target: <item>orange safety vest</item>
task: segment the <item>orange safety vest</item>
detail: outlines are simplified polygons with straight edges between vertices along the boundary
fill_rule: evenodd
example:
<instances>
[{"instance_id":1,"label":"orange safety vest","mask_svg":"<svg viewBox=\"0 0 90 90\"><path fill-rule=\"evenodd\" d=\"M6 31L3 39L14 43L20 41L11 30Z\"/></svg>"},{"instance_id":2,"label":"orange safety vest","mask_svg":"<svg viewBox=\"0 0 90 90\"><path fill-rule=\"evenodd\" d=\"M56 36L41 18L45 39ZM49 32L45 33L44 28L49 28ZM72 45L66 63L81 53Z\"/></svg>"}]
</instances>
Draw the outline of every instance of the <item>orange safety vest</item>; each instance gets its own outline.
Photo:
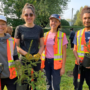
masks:
<instances>
[{"instance_id":1,"label":"orange safety vest","mask_svg":"<svg viewBox=\"0 0 90 90\"><path fill-rule=\"evenodd\" d=\"M86 44L85 37L85 29L83 29L76 32L78 33L76 35L77 39L77 48L76 49L78 56L82 61L81 62L83 61L84 55L85 53L89 53L87 51L87 47L84 45ZM77 60L75 60L75 64L77 64Z\"/></svg>"},{"instance_id":2,"label":"orange safety vest","mask_svg":"<svg viewBox=\"0 0 90 90\"><path fill-rule=\"evenodd\" d=\"M13 56L15 46L15 42L14 38L10 37L11 38L7 39L7 52L8 64L10 74L9 78L12 79L16 77L17 75L14 65L14 61Z\"/></svg>"},{"instance_id":3,"label":"orange safety vest","mask_svg":"<svg viewBox=\"0 0 90 90\"><path fill-rule=\"evenodd\" d=\"M55 40L53 47L54 51L54 69L57 70L61 68L62 66L63 61L62 58L62 50L63 42L63 38L65 34L63 32L59 31L58 31L56 35ZM45 33L44 37L44 41L45 49L42 54L41 57L41 68L42 70L45 66L45 58L47 51L46 44L49 32Z\"/></svg>"}]
</instances>

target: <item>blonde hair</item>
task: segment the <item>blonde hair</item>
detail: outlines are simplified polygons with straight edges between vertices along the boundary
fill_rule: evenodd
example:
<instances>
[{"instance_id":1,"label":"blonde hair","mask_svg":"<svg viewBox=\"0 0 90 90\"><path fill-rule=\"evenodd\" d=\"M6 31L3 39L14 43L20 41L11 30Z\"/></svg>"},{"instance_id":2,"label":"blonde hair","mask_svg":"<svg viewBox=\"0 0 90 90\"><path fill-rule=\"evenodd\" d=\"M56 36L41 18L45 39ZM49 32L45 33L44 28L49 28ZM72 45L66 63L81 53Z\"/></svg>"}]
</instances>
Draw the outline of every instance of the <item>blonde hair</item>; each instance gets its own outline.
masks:
<instances>
[{"instance_id":1,"label":"blonde hair","mask_svg":"<svg viewBox=\"0 0 90 90\"><path fill-rule=\"evenodd\" d=\"M6 33L9 33L12 37L13 28L11 26L7 26L6 31Z\"/></svg>"},{"instance_id":2,"label":"blonde hair","mask_svg":"<svg viewBox=\"0 0 90 90\"><path fill-rule=\"evenodd\" d=\"M32 4L26 3L23 8L22 11L21 17L23 20L23 16L25 12L25 9L31 9L34 15L35 15L35 8Z\"/></svg>"}]
</instances>

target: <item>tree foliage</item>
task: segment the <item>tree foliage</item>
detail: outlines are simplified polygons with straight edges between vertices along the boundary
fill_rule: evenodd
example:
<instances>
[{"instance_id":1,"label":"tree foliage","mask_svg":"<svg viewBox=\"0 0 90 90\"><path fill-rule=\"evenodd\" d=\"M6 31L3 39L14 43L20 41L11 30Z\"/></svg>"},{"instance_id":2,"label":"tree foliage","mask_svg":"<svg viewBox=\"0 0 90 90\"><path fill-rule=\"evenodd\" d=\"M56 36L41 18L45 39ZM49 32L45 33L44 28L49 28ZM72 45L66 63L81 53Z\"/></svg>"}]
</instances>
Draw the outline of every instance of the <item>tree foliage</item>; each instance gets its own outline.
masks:
<instances>
[{"instance_id":1,"label":"tree foliage","mask_svg":"<svg viewBox=\"0 0 90 90\"><path fill-rule=\"evenodd\" d=\"M44 72L40 71L42 70L36 71L32 69L34 67L39 63L41 62L33 62L33 60L28 60L24 57L22 57L22 63L23 63L22 65L20 61L16 61L14 64L15 67L17 72L17 76L18 78L15 83L16 83L20 86L23 84L28 84L31 88L32 86L33 90L36 88L36 90L46 90L46 78L44 74ZM36 79L37 77L37 81L34 81L34 79Z\"/></svg>"},{"instance_id":2,"label":"tree foliage","mask_svg":"<svg viewBox=\"0 0 90 90\"><path fill-rule=\"evenodd\" d=\"M42 26L43 27L47 26L45 25L50 21L48 20L50 15L54 13L59 14L61 14L62 13L65 8L66 10L67 2L70 0L1 0L3 5L2 7L4 11L4 14L8 17L10 18L8 19L13 19L8 21L13 21L11 23L13 24L11 25L17 26L14 22L13 18L16 19L17 19L22 22L21 23L22 25L23 21L21 21L20 17L22 9L25 4L25 3L29 3L34 5L36 10L36 18L35 23ZM17 23L18 25L18 22Z\"/></svg>"},{"instance_id":3,"label":"tree foliage","mask_svg":"<svg viewBox=\"0 0 90 90\"><path fill-rule=\"evenodd\" d=\"M18 78L15 83L17 83L19 86L23 84L28 84L30 89L31 86L33 90L36 88L36 90L46 90L46 86L45 88L46 84L46 75L45 77L44 72L40 71L42 70L36 71L32 68L36 66L37 66L38 63L42 63L39 61L35 61L34 57L33 59L30 59L29 55L33 41L33 39L30 44L30 47L29 48L27 57L29 57L30 61L29 59L28 61L26 57L22 56L21 58L21 62L19 61L15 61L13 64L17 72L17 76ZM37 79L36 81L34 80Z\"/></svg>"},{"instance_id":4,"label":"tree foliage","mask_svg":"<svg viewBox=\"0 0 90 90\"><path fill-rule=\"evenodd\" d=\"M82 6L77 14L77 18L74 25L83 26L82 21L80 15L81 12L83 8Z\"/></svg>"},{"instance_id":5,"label":"tree foliage","mask_svg":"<svg viewBox=\"0 0 90 90\"><path fill-rule=\"evenodd\" d=\"M73 21L74 25L79 26L83 26L82 20L80 15L83 8L82 6L79 11L78 9L76 13L74 16L74 17ZM86 6L85 6L83 7L88 7Z\"/></svg>"},{"instance_id":6,"label":"tree foliage","mask_svg":"<svg viewBox=\"0 0 90 90\"><path fill-rule=\"evenodd\" d=\"M77 15L79 12L79 10L77 10L75 16L74 14L73 23L74 25L77 19Z\"/></svg>"},{"instance_id":7,"label":"tree foliage","mask_svg":"<svg viewBox=\"0 0 90 90\"><path fill-rule=\"evenodd\" d=\"M68 21L64 19L61 19L61 26L70 26Z\"/></svg>"}]
</instances>

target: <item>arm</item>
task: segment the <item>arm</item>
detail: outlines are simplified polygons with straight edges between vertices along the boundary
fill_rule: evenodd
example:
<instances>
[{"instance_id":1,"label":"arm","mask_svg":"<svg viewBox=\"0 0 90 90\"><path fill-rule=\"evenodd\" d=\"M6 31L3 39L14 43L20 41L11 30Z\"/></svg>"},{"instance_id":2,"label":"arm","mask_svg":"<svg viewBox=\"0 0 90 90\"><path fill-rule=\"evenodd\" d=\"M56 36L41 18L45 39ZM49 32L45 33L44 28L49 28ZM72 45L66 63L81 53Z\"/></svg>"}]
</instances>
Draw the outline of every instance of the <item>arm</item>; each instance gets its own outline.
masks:
<instances>
[{"instance_id":1,"label":"arm","mask_svg":"<svg viewBox=\"0 0 90 90\"><path fill-rule=\"evenodd\" d=\"M18 61L19 60L17 52L16 44L15 42L15 46L13 55L13 59L14 61Z\"/></svg>"},{"instance_id":2,"label":"arm","mask_svg":"<svg viewBox=\"0 0 90 90\"><path fill-rule=\"evenodd\" d=\"M80 65L80 63L81 59L79 58L76 50L77 46L77 45L74 44L74 47L73 52L75 57L77 61L77 64Z\"/></svg>"},{"instance_id":3,"label":"arm","mask_svg":"<svg viewBox=\"0 0 90 90\"><path fill-rule=\"evenodd\" d=\"M66 56L66 45L63 45L63 60L62 67L60 71L60 76L62 76L65 72L65 68Z\"/></svg>"},{"instance_id":4,"label":"arm","mask_svg":"<svg viewBox=\"0 0 90 90\"><path fill-rule=\"evenodd\" d=\"M15 67L17 72L17 76L21 77L20 76L22 75L22 71L21 66L22 68L21 62L18 57L17 49L16 42L15 45L13 56L14 60L14 65Z\"/></svg>"},{"instance_id":5,"label":"arm","mask_svg":"<svg viewBox=\"0 0 90 90\"><path fill-rule=\"evenodd\" d=\"M40 44L40 48L38 52L40 55L41 55L44 49L44 42L43 38L44 36L44 32L42 28L40 28L40 39L39 37Z\"/></svg>"},{"instance_id":6,"label":"arm","mask_svg":"<svg viewBox=\"0 0 90 90\"><path fill-rule=\"evenodd\" d=\"M20 31L20 29L21 31L20 26L17 26L15 30L15 34L14 37L17 49L17 52L21 54L22 55L24 55L28 53L19 47L20 43L21 34Z\"/></svg>"},{"instance_id":7,"label":"arm","mask_svg":"<svg viewBox=\"0 0 90 90\"><path fill-rule=\"evenodd\" d=\"M44 45L43 34L44 34L42 29L41 29L39 41L40 41L40 47L38 53L33 55L33 56L36 62L37 61L39 60L44 49Z\"/></svg>"},{"instance_id":8,"label":"arm","mask_svg":"<svg viewBox=\"0 0 90 90\"><path fill-rule=\"evenodd\" d=\"M80 60L78 56L77 49L77 39L76 34L75 34L73 42L74 43L74 47L73 52L75 57L77 61L78 66L80 61Z\"/></svg>"},{"instance_id":9,"label":"arm","mask_svg":"<svg viewBox=\"0 0 90 90\"><path fill-rule=\"evenodd\" d=\"M40 48L38 53L41 55L44 49L44 43L43 38L44 37L40 38Z\"/></svg>"},{"instance_id":10,"label":"arm","mask_svg":"<svg viewBox=\"0 0 90 90\"><path fill-rule=\"evenodd\" d=\"M65 68L66 56L66 45L64 45L63 48L63 61L62 68Z\"/></svg>"},{"instance_id":11,"label":"arm","mask_svg":"<svg viewBox=\"0 0 90 90\"><path fill-rule=\"evenodd\" d=\"M78 59L78 55L76 50L77 46L77 45L74 44L74 47L73 52L76 59L77 60Z\"/></svg>"},{"instance_id":12,"label":"arm","mask_svg":"<svg viewBox=\"0 0 90 90\"><path fill-rule=\"evenodd\" d=\"M28 53L19 47L20 43L20 39L15 39L17 50L17 52L21 54L22 55L26 55Z\"/></svg>"}]
</instances>

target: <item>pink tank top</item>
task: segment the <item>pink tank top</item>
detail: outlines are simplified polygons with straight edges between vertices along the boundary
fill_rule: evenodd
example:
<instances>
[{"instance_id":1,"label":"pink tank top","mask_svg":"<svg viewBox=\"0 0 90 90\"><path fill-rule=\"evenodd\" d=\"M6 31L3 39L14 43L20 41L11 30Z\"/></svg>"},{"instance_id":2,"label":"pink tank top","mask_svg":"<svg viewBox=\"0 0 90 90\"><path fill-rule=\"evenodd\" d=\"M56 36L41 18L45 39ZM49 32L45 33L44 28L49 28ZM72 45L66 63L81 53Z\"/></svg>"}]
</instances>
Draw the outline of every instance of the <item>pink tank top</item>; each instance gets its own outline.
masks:
<instances>
[{"instance_id":1,"label":"pink tank top","mask_svg":"<svg viewBox=\"0 0 90 90\"><path fill-rule=\"evenodd\" d=\"M54 53L53 44L54 46L55 33L49 32L46 44L46 48L47 50L46 54L46 58L54 58ZM68 42L65 34L64 36L63 45L67 44Z\"/></svg>"}]
</instances>

